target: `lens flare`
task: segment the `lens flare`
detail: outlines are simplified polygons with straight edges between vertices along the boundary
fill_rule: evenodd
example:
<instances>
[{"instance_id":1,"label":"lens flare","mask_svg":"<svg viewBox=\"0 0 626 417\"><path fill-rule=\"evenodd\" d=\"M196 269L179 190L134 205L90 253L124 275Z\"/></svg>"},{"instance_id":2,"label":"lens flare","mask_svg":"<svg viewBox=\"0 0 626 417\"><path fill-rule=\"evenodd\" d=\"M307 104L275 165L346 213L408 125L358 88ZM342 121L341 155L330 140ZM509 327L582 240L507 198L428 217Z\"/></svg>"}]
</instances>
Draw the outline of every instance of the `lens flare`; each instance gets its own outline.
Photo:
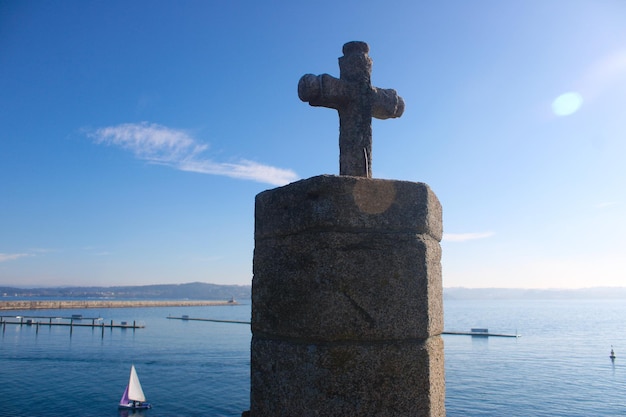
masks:
<instances>
[{"instance_id":1,"label":"lens flare","mask_svg":"<svg viewBox=\"0 0 626 417\"><path fill-rule=\"evenodd\" d=\"M575 92L569 92L559 96L553 101L552 105L552 109L555 115L560 116L567 116L572 114L579 110L582 105L583 101L582 97L579 93Z\"/></svg>"}]
</instances>

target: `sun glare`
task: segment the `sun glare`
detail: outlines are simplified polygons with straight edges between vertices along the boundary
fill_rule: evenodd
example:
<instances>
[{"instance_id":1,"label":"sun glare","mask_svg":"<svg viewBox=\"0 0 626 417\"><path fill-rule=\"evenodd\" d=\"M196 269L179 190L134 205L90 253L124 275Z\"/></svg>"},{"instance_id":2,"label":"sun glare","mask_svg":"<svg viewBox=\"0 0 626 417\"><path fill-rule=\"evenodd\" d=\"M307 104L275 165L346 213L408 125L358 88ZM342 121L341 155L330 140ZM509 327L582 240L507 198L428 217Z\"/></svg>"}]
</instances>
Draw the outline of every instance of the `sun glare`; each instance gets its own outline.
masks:
<instances>
[{"instance_id":1,"label":"sun glare","mask_svg":"<svg viewBox=\"0 0 626 417\"><path fill-rule=\"evenodd\" d=\"M583 101L582 97L579 93L575 92L568 92L557 97L552 103L552 109L555 115L560 116L567 116L572 114L579 110L582 105Z\"/></svg>"}]
</instances>

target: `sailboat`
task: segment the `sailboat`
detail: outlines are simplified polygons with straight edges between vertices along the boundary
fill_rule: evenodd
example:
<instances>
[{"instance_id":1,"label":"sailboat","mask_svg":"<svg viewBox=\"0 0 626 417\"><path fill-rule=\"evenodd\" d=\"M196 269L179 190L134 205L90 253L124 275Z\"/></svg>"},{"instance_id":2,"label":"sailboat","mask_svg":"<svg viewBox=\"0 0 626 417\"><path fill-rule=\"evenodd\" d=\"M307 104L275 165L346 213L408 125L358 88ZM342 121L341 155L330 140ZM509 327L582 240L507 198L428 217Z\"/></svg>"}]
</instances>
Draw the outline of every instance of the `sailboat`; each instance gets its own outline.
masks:
<instances>
[{"instance_id":1,"label":"sailboat","mask_svg":"<svg viewBox=\"0 0 626 417\"><path fill-rule=\"evenodd\" d=\"M124 409L148 409L152 407L150 403L147 403L137 374L134 365L131 365L130 375L128 385L127 385L119 404L119 408Z\"/></svg>"}]
</instances>

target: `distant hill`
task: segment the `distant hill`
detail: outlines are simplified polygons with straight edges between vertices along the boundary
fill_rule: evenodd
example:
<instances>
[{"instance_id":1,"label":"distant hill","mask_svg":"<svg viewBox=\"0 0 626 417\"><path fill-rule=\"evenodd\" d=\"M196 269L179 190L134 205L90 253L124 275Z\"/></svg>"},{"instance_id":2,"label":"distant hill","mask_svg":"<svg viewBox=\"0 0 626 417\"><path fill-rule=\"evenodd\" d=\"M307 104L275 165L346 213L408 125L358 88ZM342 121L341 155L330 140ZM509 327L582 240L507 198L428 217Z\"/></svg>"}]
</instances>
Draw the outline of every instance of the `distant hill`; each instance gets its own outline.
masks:
<instances>
[{"instance_id":1,"label":"distant hill","mask_svg":"<svg viewBox=\"0 0 626 417\"><path fill-rule=\"evenodd\" d=\"M577 289L519 289L497 288L472 288L455 287L444 289L444 299L530 299L538 300L539 299L626 299L626 287L600 287Z\"/></svg>"},{"instance_id":2,"label":"distant hill","mask_svg":"<svg viewBox=\"0 0 626 417\"><path fill-rule=\"evenodd\" d=\"M197 282L193 283L134 286L90 287L21 288L9 287L0 287L0 297L16 297L74 298L81 299L89 298L128 299L143 299L158 300L162 299L179 300L227 300L233 297L238 300L245 302L251 300L251 285L222 285ZM518 289L496 288L473 288L453 287L444 289L444 299L450 300L459 299L588 299L626 299L626 287L600 287L580 289Z\"/></svg>"},{"instance_id":3,"label":"distant hill","mask_svg":"<svg viewBox=\"0 0 626 417\"><path fill-rule=\"evenodd\" d=\"M238 300L246 301L251 299L251 285L220 285L207 283L195 282L194 283L133 286L91 287L65 287L43 288L28 288L0 287L0 296L63 298L99 298L122 299L174 299L179 300L183 299L198 300L227 300L233 297Z\"/></svg>"}]
</instances>

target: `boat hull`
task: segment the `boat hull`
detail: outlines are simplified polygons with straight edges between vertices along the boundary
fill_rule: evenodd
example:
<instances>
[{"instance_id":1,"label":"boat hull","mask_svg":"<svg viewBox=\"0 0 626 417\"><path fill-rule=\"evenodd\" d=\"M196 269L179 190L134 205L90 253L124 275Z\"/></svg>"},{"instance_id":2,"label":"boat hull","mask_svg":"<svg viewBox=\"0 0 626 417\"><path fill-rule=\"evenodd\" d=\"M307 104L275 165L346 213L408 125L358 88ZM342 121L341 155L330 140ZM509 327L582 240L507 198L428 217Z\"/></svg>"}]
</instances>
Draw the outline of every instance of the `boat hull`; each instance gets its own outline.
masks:
<instances>
[{"instance_id":1,"label":"boat hull","mask_svg":"<svg viewBox=\"0 0 626 417\"><path fill-rule=\"evenodd\" d=\"M121 409L129 409L133 410L144 409L148 409L152 408L151 404L146 402L140 402L142 403L136 402L134 404L131 402L127 404L119 404L118 408Z\"/></svg>"}]
</instances>

